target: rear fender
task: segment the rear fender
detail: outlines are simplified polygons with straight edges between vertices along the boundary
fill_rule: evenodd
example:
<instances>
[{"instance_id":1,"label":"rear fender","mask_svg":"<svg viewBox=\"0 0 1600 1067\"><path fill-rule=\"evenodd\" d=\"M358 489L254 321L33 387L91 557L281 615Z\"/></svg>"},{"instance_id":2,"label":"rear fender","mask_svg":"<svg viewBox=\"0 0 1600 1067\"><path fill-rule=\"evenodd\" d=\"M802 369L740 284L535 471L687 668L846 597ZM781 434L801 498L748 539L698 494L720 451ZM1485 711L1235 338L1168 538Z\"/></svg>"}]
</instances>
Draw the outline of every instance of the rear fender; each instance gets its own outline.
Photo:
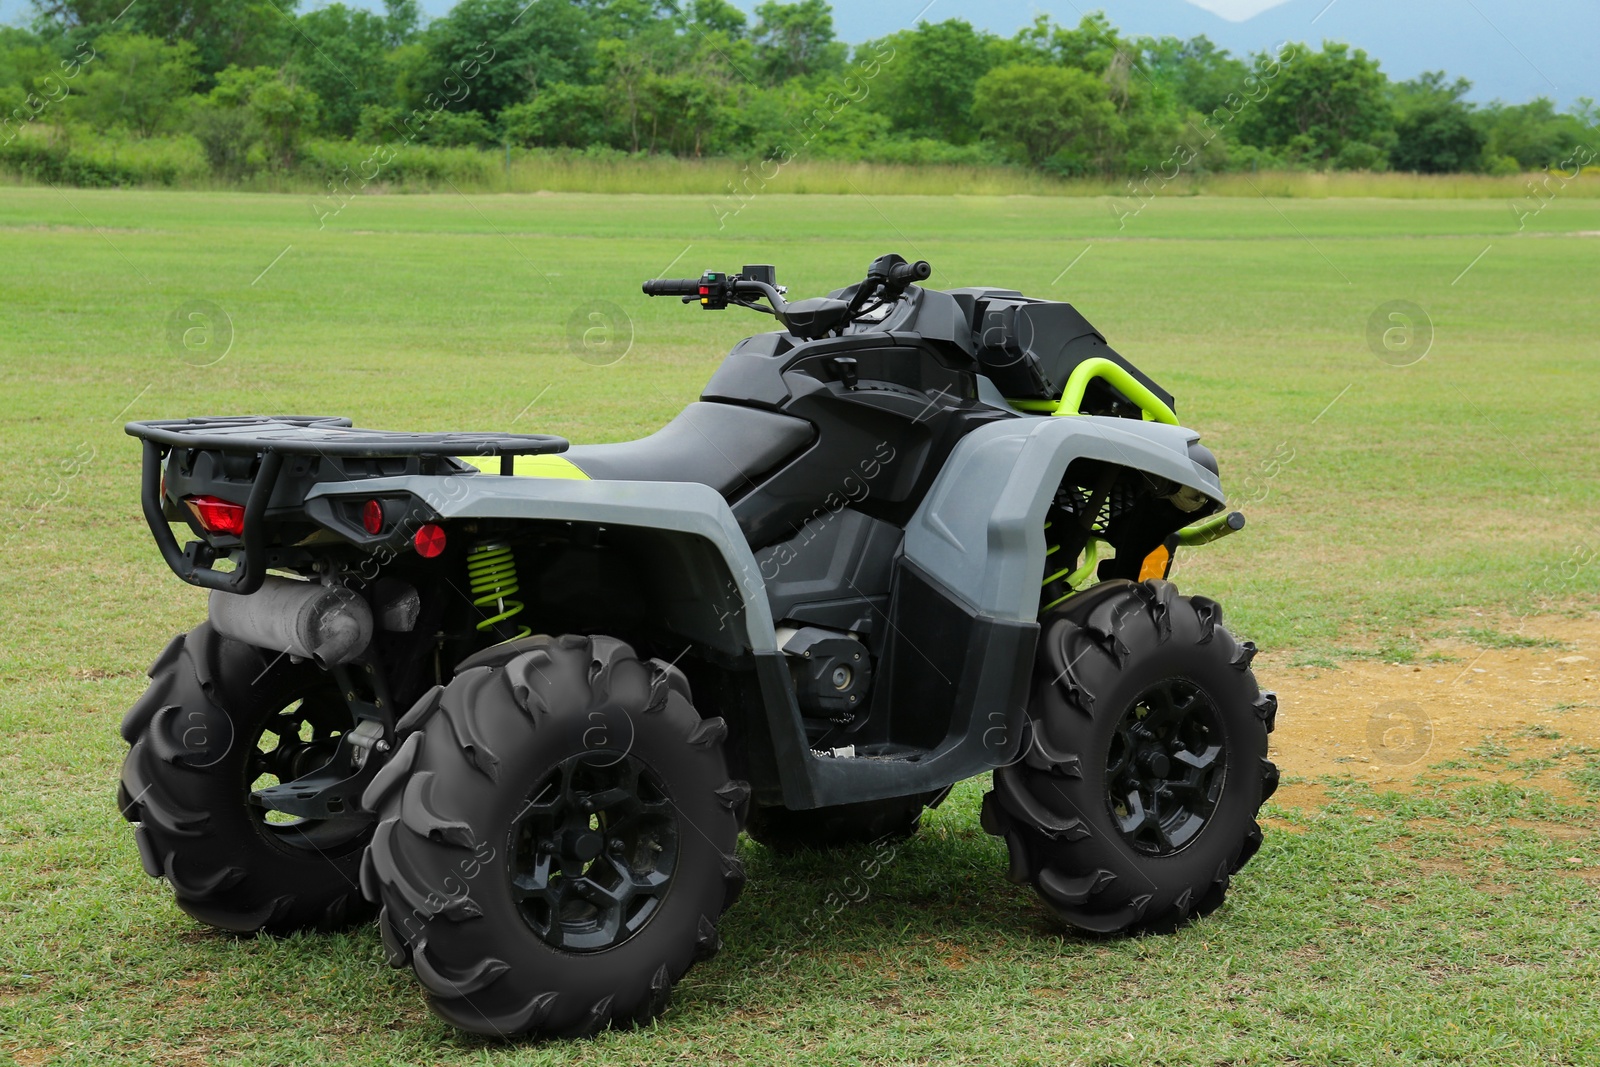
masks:
<instances>
[{"instance_id":1,"label":"rear fender","mask_svg":"<svg viewBox=\"0 0 1600 1067\"><path fill-rule=\"evenodd\" d=\"M447 522L475 519L493 519L575 523L636 531L677 584L670 610L677 616L670 620L675 631L726 654L778 654L774 625L758 565L723 497L708 486L689 483L606 481L479 474L368 479L350 486L325 482L308 495L308 511L314 515L321 511L314 502L349 497L369 498L387 493L408 493L426 506L430 521Z\"/></svg>"},{"instance_id":2,"label":"rear fender","mask_svg":"<svg viewBox=\"0 0 1600 1067\"><path fill-rule=\"evenodd\" d=\"M607 481L486 475L368 479L356 485L322 485L315 490L307 512L318 514L317 502L331 505L341 498L409 493L424 506L413 509L414 523L493 519L545 523L567 523L603 527L650 557L651 564L669 590L662 598L665 625L674 633L720 656L751 659L755 667L748 692L760 693L761 713L735 705L707 712L741 716L748 726L749 757L757 789L799 807L816 805L815 766L784 658L778 647L770 606L757 563L725 499L710 487L693 483Z\"/></svg>"}]
</instances>

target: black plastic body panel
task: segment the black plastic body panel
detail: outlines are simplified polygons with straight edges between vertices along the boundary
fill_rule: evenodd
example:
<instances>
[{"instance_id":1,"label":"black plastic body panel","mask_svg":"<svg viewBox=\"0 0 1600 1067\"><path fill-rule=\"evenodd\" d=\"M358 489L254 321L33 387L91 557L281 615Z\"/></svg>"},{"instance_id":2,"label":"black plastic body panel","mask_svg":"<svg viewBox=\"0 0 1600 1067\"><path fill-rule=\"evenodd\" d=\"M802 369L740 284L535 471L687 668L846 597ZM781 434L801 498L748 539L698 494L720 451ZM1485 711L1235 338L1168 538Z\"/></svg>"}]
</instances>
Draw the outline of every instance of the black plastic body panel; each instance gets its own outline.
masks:
<instances>
[{"instance_id":1,"label":"black plastic body panel","mask_svg":"<svg viewBox=\"0 0 1600 1067\"><path fill-rule=\"evenodd\" d=\"M982 373L995 383L1003 395L1020 400L1058 400L1072 371L1087 359L1104 358L1122 367L1175 411L1175 401L1171 394L1109 346L1105 338L1071 304L1027 298L1014 290L970 288L944 294L969 307L976 342L975 356ZM1138 410L1103 381L1096 379L1090 384L1084 409L1092 413L1138 416Z\"/></svg>"},{"instance_id":2,"label":"black plastic body panel","mask_svg":"<svg viewBox=\"0 0 1600 1067\"><path fill-rule=\"evenodd\" d=\"M781 335L763 335L740 344L715 373L702 398L764 407L808 421L817 431L812 445L769 474L758 486L731 499L733 510L752 547L759 550L792 538L806 524L847 506L884 521L903 526L959 438L980 424L1020 416L978 402L970 358L956 345L930 343L915 335L874 332L796 344ZM855 384L847 384L835 360L850 359Z\"/></svg>"},{"instance_id":3,"label":"black plastic body panel","mask_svg":"<svg viewBox=\"0 0 1600 1067\"><path fill-rule=\"evenodd\" d=\"M793 537L756 554L774 620L794 619L794 611L808 605L813 611L808 621L838 629L861 629L852 623L864 618L871 627L871 612L863 598L883 597L889 592L893 561L904 535L900 528L849 508L840 508L809 522ZM833 620L844 616L827 613L827 604L842 603L850 621L844 625L820 621L817 615Z\"/></svg>"},{"instance_id":4,"label":"black plastic body panel","mask_svg":"<svg viewBox=\"0 0 1600 1067\"><path fill-rule=\"evenodd\" d=\"M898 565L872 713L861 730L824 740L823 745L853 745L857 754L850 758L819 756L798 744L805 730L782 656L758 657L757 670L767 714L767 737L781 783L781 794L768 783L756 783L757 799L796 808L828 806L936 790L1015 760L1022 742L1028 693L1039 629L1037 624L1005 621L974 614L945 593L934 580L902 560Z\"/></svg>"}]
</instances>

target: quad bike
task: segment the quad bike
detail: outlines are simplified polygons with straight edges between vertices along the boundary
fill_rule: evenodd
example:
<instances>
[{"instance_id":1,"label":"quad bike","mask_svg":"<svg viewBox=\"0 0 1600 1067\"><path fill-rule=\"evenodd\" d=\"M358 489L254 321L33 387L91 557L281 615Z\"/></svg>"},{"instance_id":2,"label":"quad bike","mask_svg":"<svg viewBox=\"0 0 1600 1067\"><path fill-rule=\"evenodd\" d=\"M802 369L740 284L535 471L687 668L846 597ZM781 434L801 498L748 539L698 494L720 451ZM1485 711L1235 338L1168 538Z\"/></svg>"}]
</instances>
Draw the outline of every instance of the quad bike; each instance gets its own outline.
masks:
<instances>
[{"instance_id":1,"label":"quad bike","mask_svg":"<svg viewBox=\"0 0 1600 1067\"><path fill-rule=\"evenodd\" d=\"M143 447L142 509L165 560L182 579L210 590L209 620L167 645L121 729L129 745L118 797L148 874L166 879L184 912L225 931L274 933L355 922L375 907L389 962L413 968L437 1014L463 1029L497 1035L576 1035L655 1017L688 967L719 949L718 923L745 881L736 846L741 829L769 848L821 847L914 833L922 812L964 779L993 772L981 824L1008 847L1010 873L1072 927L1096 934L1166 931L1213 911L1262 838L1253 817L1278 780L1266 751L1277 703L1252 677L1253 646L1229 635L1213 600L1183 596L1166 580L1175 552L1239 530L1243 517L1226 511L1215 459L1174 416L1172 396L1118 355L1073 307L995 288L925 289L929 267L890 255L874 261L864 281L823 298L788 301L770 266L644 284L645 294L768 312L781 328L739 342L692 405L643 441L575 447L552 435L372 432L331 417L231 417L129 423Z\"/></svg>"}]
</instances>

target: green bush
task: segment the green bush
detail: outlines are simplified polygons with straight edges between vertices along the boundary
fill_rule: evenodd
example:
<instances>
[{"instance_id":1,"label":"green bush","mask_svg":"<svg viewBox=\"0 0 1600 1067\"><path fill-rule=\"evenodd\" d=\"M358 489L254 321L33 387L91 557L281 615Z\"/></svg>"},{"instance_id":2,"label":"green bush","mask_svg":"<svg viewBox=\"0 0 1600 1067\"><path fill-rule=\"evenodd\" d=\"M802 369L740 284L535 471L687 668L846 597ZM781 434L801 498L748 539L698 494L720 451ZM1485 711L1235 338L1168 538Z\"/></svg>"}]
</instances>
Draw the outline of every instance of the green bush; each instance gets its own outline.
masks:
<instances>
[{"instance_id":1,"label":"green bush","mask_svg":"<svg viewBox=\"0 0 1600 1067\"><path fill-rule=\"evenodd\" d=\"M87 130L69 128L60 130L26 130L8 144L0 145L0 170L30 180L82 187L173 186L198 184L210 177L211 169L196 139L186 136L168 139L144 139L90 134Z\"/></svg>"},{"instance_id":2,"label":"green bush","mask_svg":"<svg viewBox=\"0 0 1600 1067\"><path fill-rule=\"evenodd\" d=\"M975 83L975 111L982 116L982 130L1002 145L1020 161L1064 175L1078 175L1098 169L1110 170L1105 151L1121 132L1122 123L1103 80L1084 70L1033 63L1015 63L994 68Z\"/></svg>"},{"instance_id":3,"label":"green bush","mask_svg":"<svg viewBox=\"0 0 1600 1067\"><path fill-rule=\"evenodd\" d=\"M188 97L200 78L195 47L185 40L171 45L150 36L134 34L107 34L96 41L97 56L85 66L85 72L65 99L71 114L101 130L125 128L144 136L175 127L183 115L178 103Z\"/></svg>"},{"instance_id":4,"label":"green bush","mask_svg":"<svg viewBox=\"0 0 1600 1067\"><path fill-rule=\"evenodd\" d=\"M410 144L366 145L343 141L309 141L304 144L299 172L301 176L313 180L319 188L332 189L344 195L354 195L374 186L406 185L426 189L444 186L446 182L476 188L491 186L503 173L505 164L502 153L471 147L448 147Z\"/></svg>"},{"instance_id":5,"label":"green bush","mask_svg":"<svg viewBox=\"0 0 1600 1067\"><path fill-rule=\"evenodd\" d=\"M1293 161L1270 150L1243 144L1228 144L1226 148L1226 164L1221 169L1233 172L1284 171L1305 170L1309 169L1305 164Z\"/></svg>"},{"instance_id":6,"label":"green bush","mask_svg":"<svg viewBox=\"0 0 1600 1067\"><path fill-rule=\"evenodd\" d=\"M251 151L256 139L256 129L247 111L243 108L207 104L196 107L190 121L191 127L211 170L216 176L228 180L239 180L253 173L263 160L260 153Z\"/></svg>"},{"instance_id":7,"label":"green bush","mask_svg":"<svg viewBox=\"0 0 1600 1067\"><path fill-rule=\"evenodd\" d=\"M1260 84L1254 98L1244 105L1228 131L1240 141L1319 167L1377 169L1394 140L1395 113L1388 82L1377 62L1360 49L1326 41L1319 52L1304 44L1285 45L1275 57L1257 56Z\"/></svg>"},{"instance_id":8,"label":"green bush","mask_svg":"<svg viewBox=\"0 0 1600 1067\"><path fill-rule=\"evenodd\" d=\"M1363 142L1348 142L1340 150L1332 161L1334 169L1379 172L1390 170L1390 154L1387 149Z\"/></svg>"},{"instance_id":9,"label":"green bush","mask_svg":"<svg viewBox=\"0 0 1600 1067\"><path fill-rule=\"evenodd\" d=\"M1520 175L1524 170L1516 159L1507 155L1494 155L1488 157L1485 167L1485 172L1492 176L1504 177Z\"/></svg>"},{"instance_id":10,"label":"green bush","mask_svg":"<svg viewBox=\"0 0 1600 1067\"><path fill-rule=\"evenodd\" d=\"M514 144L531 147L579 147L616 144L622 135L615 116L604 95L590 87L558 83L542 90L531 100L507 108L500 113L499 120L505 135Z\"/></svg>"},{"instance_id":11,"label":"green bush","mask_svg":"<svg viewBox=\"0 0 1600 1067\"><path fill-rule=\"evenodd\" d=\"M1005 163L1003 155L991 145L983 142L959 145L929 138L906 139L890 137L867 145L862 149L861 157L865 162L921 166L999 166Z\"/></svg>"}]
</instances>

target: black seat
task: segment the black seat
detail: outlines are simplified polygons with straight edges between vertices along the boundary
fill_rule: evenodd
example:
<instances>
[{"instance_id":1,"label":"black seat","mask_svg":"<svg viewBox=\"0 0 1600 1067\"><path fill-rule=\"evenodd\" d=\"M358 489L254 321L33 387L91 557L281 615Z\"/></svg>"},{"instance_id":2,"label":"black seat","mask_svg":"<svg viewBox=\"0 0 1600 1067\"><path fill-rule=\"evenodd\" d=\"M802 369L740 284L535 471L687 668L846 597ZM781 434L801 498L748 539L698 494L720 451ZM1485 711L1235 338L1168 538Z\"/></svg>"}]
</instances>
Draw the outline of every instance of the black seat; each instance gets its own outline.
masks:
<instances>
[{"instance_id":1,"label":"black seat","mask_svg":"<svg viewBox=\"0 0 1600 1067\"><path fill-rule=\"evenodd\" d=\"M636 441L573 447L561 455L593 479L687 482L709 485L725 497L734 497L755 486L757 479L813 440L813 427L804 420L764 410L716 402L693 402L658 432Z\"/></svg>"}]
</instances>

